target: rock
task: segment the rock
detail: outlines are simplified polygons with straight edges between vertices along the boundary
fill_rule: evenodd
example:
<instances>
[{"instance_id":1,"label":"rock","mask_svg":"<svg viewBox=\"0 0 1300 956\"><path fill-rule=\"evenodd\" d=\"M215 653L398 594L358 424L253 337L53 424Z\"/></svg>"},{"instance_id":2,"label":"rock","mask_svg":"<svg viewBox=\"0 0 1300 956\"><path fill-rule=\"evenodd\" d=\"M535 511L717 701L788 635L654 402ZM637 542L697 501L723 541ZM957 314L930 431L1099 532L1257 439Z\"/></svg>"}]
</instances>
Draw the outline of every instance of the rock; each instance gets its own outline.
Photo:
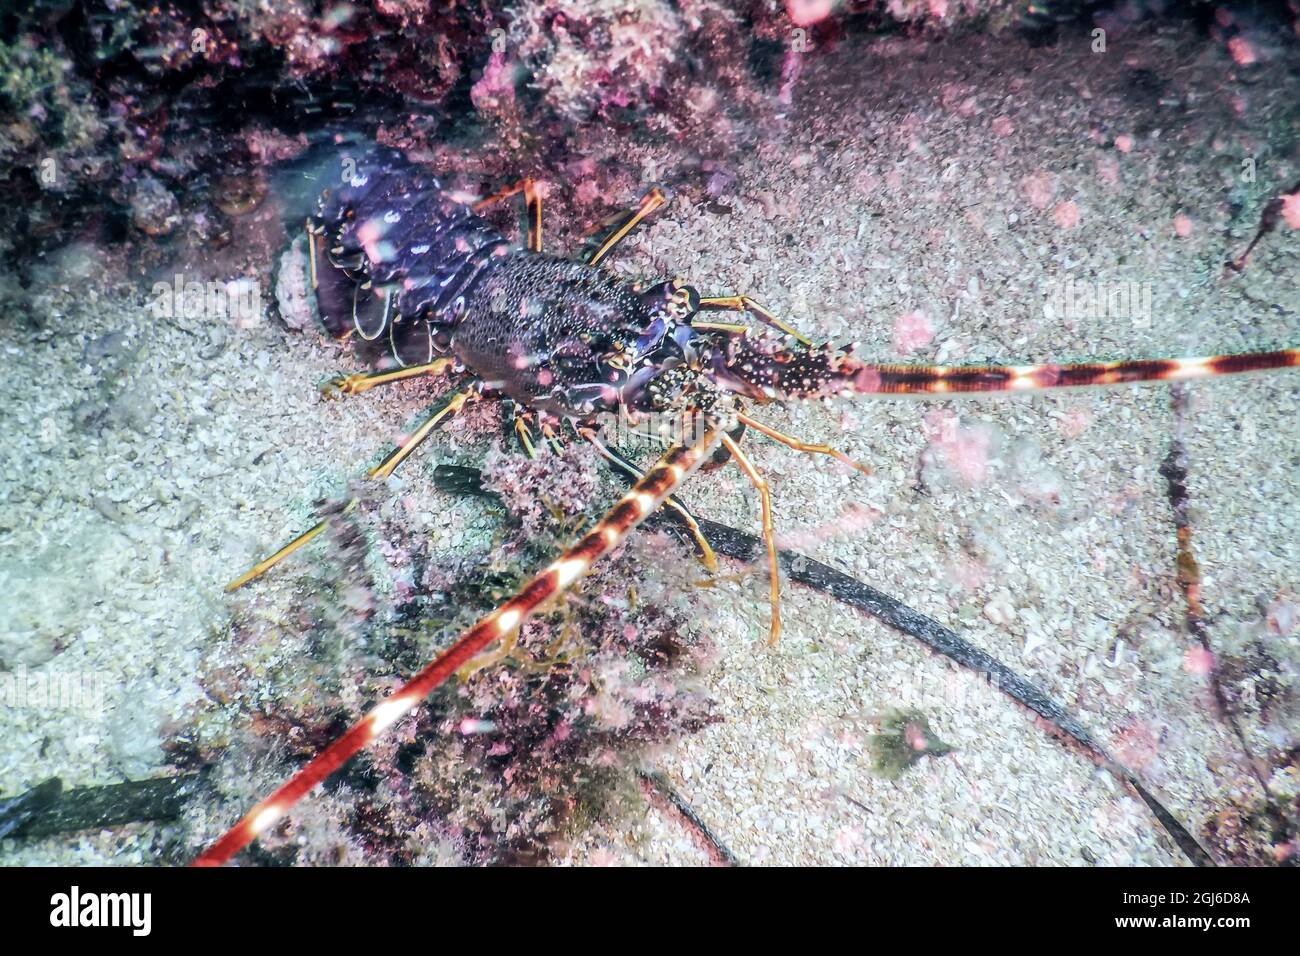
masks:
<instances>
[{"instance_id":1,"label":"rock","mask_svg":"<svg viewBox=\"0 0 1300 956\"><path fill-rule=\"evenodd\" d=\"M164 236L170 234L182 220L178 202L170 190L154 177L145 175L137 182L130 201L133 225L150 236Z\"/></svg>"},{"instance_id":2,"label":"rock","mask_svg":"<svg viewBox=\"0 0 1300 956\"><path fill-rule=\"evenodd\" d=\"M131 779L148 776L164 763L159 731L167 717L159 690L149 682L140 680L131 683L106 722L107 742L108 750L118 770Z\"/></svg>"},{"instance_id":3,"label":"rock","mask_svg":"<svg viewBox=\"0 0 1300 956\"><path fill-rule=\"evenodd\" d=\"M315 325L317 318L317 307L309 286L309 265L306 248L306 236L299 235L281 257L275 283L275 294L280 317L286 326L296 331L302 331Z\"/></svg>"}]
</instances>

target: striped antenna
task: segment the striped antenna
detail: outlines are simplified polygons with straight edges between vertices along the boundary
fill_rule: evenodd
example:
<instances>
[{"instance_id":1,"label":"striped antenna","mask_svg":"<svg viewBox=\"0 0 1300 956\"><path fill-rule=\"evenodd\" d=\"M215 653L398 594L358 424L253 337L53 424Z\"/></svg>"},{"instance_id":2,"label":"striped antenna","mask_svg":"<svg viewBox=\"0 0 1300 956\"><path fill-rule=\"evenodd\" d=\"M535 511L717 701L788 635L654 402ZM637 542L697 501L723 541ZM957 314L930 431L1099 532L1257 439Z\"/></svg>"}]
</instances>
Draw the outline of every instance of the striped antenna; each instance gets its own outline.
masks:
<instances>
[{"instance_id":1,"label":"striped antenna","mask_svg":"<svg viewBox=\"0 0 1300 956\"><path fill-rule=\"evenodd\" d=\"M1099 363L1022 365L1018 366L917 366L886 364L863 364L852 372L852 392L861 394L928 395L1037 391L1047 389L1162 381L1177 382L1238 373L1271 370L1300 366L1300 348L1279 351L1196 358L1122 361Z\"/></svg>"},{"instance_id":2,"label":"striped antenna","mask_svg":"<svg viewBox=\"0 0 1300 956\"><path fill-rule=\"evenodd\" d=\"M551 598L565 592L599 560L618 546L638 524L653 512L710 453L721 435L715 423L698 417L696 439L674 447L583 537L511 598L468 629L443 653L382 702L241 819L193 862L197 866L222 866L260 834L281 819L293 805L401 718L413 710L436 688L490 644L509 635Z\"/></svg>"},{"instance_id":3,"label":"striped antenna","mask_svg":"<svg viewBox=\"0 0 1300 956\"><path fill-rule=\"evenodd\" d=\"M1300 348L1199 358L1158 359L1067 364L937 366L865 362L849 350L839 351L828 345L793 349L771 337L735 336L727 344L725 357L709 374L725 388L761 401L809 399L864 394L933 396L1036 391L1048 389L1163 381L1176 382L1240 373L1300 367Z\"/></svg>"}]
</instances>

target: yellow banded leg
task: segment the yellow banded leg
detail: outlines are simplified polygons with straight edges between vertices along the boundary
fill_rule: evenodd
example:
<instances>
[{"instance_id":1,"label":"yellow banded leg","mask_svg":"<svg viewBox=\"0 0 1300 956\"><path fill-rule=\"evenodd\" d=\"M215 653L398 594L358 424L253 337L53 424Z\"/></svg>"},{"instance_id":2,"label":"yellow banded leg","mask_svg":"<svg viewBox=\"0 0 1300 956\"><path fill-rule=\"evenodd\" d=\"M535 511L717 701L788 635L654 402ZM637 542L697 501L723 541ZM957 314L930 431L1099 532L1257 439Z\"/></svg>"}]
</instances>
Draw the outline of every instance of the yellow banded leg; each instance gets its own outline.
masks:
<instances>
[{"instance_id":1,"label":"yellow banded leg","mask_svg":"<svg viewBox=\"0 0 1300 956\"><path fill-rule=\"evenodd\" d=\"M750 313L758 318L762 323L793 337L805 345L812 345L811 341L800 333L779 319L771 312L751 298L744 295L701 297L698 307L700 311L737 311Z\"/></svg>"},{"instance_id":2,"label":"yellow banded leg","mask_svg":"<svg viewBox=\"0 0 1300 956\"><path fill-rule=\"evenodd\" d=\"M322 395L327 398L335 398L345 395L356 395L382 385L419 377L437 375L455 365L455 358L448 357L437 359L428 363L409 366L371 373L357 373L336 376L323 383L320 387Z\"/></svg>"},{"instance_id":3,"label":"yellow banded leg","mask_svg":"<svg viewBox=\"0 0 1300 956\"><path fill-rule=\"evenodd\" d=\"M283 560L299 550L315 538L327 528L330 518L321 521L274 553L256 564L243 574L225 586L224 591L229 594L261 576ZM342 513L349 511L356 505L356 499L352 499L345 506Z\"/></svg>"},{"instance_id":4,"label":"yellow banded leg","mask_svg":"<svg viewBox=\"0 0 1300 956\"><path fill-rule=\"evenodd\" d=\"M513 426L516 436L527 456L531 459L537 459L537 454L536 449L531 430L526 421L521 417L516 415Z\"/></svg>"},{"instance_id":5,"label":"yellow banded leg","mask_svg":"<svg viewBox=\"0 0 1300 956\"><path fill-rule=\"evenodd\" d=\"M719 331L731 335L744 335L750 330L750 326L739 323L729 323L692 320L691 328L697 331Z\"/></svg>"},{"instance_id":6,"label":"yellow banded leg","mask_svg":"<svg viewBox=\"0 0 1300 956\"><path fill-rule=\"evenodd\" d=\"M491 205L521 192L524 194L528 224L527 239L527 248L534 252L542 252L542 203L537 181L531 178L526 178L474 203L471 208L475 213L479 213Z\"/></svg>"},{"instance_id":7,"label":"yellow banded leg","mask_svg":"<svg viewBox=\"0 0 1300 956\"><path fill-rule=\"evenodd\" d=\"M766 549L769 569L771 618L769 645L774 645L778 642L781 631L779 578L779 567L771 505L770 493L767 482L732 437L723 431L721 438L723 444L759 494L761 510L762 533Z\"/></svg>"},{"instance_id":8,"label":"yellow banded leg","mask_svg":"<svg viewBox=\"0 0 1300 956\"><path fill-rule=\"evenodd\" d=\"M710 574L716 574L719 567L716 555L692 513L675 497L669 497L664 501L664 506L671 508L683 519L686 529L696 544L701 562ZM637 481L644 478L644 472L602 443L590 429L578 429L579 435L589 442L604 459Z\"/></svg>"},{"instance_id":9,"label":"yellow banded leg","mask_svg":"<svg viewBox=\"0 0 1300 956\"><path fill-rule=\"evenodd\" d=\"M436 411L382 461L368 472L368 477L372 479L387 478L428 436L441 423L458 412L475 393L469 388L454 394L441 408Z\"/></svg>"},{"instance_id":10,"label":"yellow banded leg","mask_svg":"<svg viewBox=\"0 0 1300 956\"><path fill-rule=\"evenodd\" d=\"M636 208L625 213L615 222L610 230L596 245L586 259L587 264L594 266L598 264L605 258L650 215L667 203L667 199L659 187L654 187L641 198Z\"/></svg>"},{"instance_id":11,"label":"yellow banded leg","mask_svg":"<svg viewBox=\"0 0 1300 956\"><path fill-rule=\"evenodd\" d=\"M514 415L513 429L522 448L530 459L537 459L537 443L533 429L533 425L529 423L534 416L529 412L520 413L517 406ZM537 421L536 426L542 437L550 447L554 454L562 456L564 445L553 427L545 421Z\"/></svg>"},{"instance_id":12,"label":"yellow banded leg","mask_svg":"<svg viewBox=\"0 0 1300 956\"><path fill-rule=\"evenodd\" d=\"M737 419L747 426L774 440L800 452L830 456L866 475L872 475L872 469L855 461L842 452L827 445L806 443L779 431L742 413L737 413Z\"/></svg>"},{"instance_id":13,"label":"yellow banded leg","mask_svg":"<svg viewBox=\"0 0 1300 956\"><path fill-rule=\"evenodd\" d=\"M369 471L369 478L385 478L423 442L437 425L459 410L474 393L470 389L454 394L450 400L434 413L377 466ZM299 550L323 532L328 526L330 518L319 522L268 557L259 562L224 588L228 594L259 578L282 561ZM358 503L354 497L345 506L342 513L349 511Z\"/></svg>"},{"instance_id":14,"label":"yellow banded leg","mask_svg":"<svg viewBox=\"0 0 1300 956\"><path fill-rule=\"evenodd\" d=\"M564 444L560 437L552 426L544 420L539 423L539 430L550 446L553 453L558 456L562 455L564 450Z\"/></svg>"}]
</instances>

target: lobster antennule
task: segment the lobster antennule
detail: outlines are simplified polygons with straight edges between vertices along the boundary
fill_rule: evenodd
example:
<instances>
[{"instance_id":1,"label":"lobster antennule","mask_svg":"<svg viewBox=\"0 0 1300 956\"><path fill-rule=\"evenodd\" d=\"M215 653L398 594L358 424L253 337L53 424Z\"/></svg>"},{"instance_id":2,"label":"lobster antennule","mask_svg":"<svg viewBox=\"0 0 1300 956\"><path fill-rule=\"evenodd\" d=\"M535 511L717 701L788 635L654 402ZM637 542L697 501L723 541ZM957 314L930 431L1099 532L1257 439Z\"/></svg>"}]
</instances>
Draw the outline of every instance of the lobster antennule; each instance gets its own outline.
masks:
<instances>
[{"instance_id":1,"label":"lobster antennule","mask_svg":"<svg viewBox=\"0 0 1300 956\"><path fill-rule=\"evenodd\" d=\"M791 348L774 337L743 336L730 341L725 356L715 352L713 376L723 386L760 401L825 398L858 394L915 395L966 395L1147 382L1192 380L1230 374L1300 367L1300 348L1205 357L1063 364L941 366L863 362L850 349L838 350L829 345Z\"/></svg>"}]
</instances>

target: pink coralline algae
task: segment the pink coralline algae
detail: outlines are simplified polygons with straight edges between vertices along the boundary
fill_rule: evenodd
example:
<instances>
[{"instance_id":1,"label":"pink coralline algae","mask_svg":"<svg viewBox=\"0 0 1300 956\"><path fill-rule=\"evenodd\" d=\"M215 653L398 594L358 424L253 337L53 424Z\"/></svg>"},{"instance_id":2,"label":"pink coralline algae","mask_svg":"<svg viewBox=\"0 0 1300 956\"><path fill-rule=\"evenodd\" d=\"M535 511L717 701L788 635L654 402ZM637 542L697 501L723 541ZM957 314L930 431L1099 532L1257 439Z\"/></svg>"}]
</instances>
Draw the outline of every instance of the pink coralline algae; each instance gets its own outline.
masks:
<instances>
[{"instance_id":1,"label":"pink coralline algae","mask_svg":"<svg viewBox=\"0 0 1300 956\"><path fill-rule=\"evenodd\" d=\"M1300 190L1297 193L1282 195L1281 218L1290 229L1300 229Z\"/></svg>"},{"instance_id":2,"label":"pink coralline algae","mask_svg":"<svg viewBox=\"0 0 1300 956\"><path fill-rule=\"evenodd\" d=\"M912 353L928 345L934 338L935 330L931 321L925 313L920 311L912 311L899 316L894 323L893 346L896 352L905 355Z\"/></svg>"},{"instance_id":3,"label":"pink coralline algae","mask_svg":"<svg viewBox=\"0 0 1300 956\"><path fill-rule=\"evenodd\" d=\"M954 413L944 408L927 413L924 425L930 444L925 453L928 458L958 476L963 483L969 486L979 485L988 479L993 438L992 430L983 425L962 426Z\"/></svg>"},{"instance_id":4,"label":"pink coralline algae","mask_svg":"<svg viewBox=\"0 0 1300 956\"><path fill-rule=\"evenodd\" d=\"M1247 66L1255 64L1258 60L1258 56L1252 44L1242 36L1234 36L1227 43L1229 53L1234 61L1240 66Z\"/></svg>"},{"instance_id":5,"label":"pink coralline algae","mask_svg":"<svg viewBox=\"0 0 1300 956\"><path fill-rule=\"evenodd\" d=\"M494 51L479 80L472 86L470 94L474 106L482 112L493 113L514 106L515 96L513 69L505 55Z\"/></svg>"},{"instance_id":6,"label":"pink coralline algae","mask_svg":"<svg viewBox=\"0 0 1300 956\"><path fill-rule=\"evenodd\" d=\"M1118 735L1113 746L1115 755L1124 765L1136 770L1146 769L1158 755L1160 747L1159 735L1149 723L1139 720L1128 724Z\"/></svg>"},{"instance_id":7,"label":"pink coralline algae","mask_svg":"<svg viewBox=\"0 0 1300 956\"><path fill-rule=\"evenodd\" d=\"M1051 203L1055 190L1053 179L1048 173L1040 171L1026 176L1021 183L1022 192L1026 200L1036 209L1042 210L1047 208Z\"/></svg>"},{"instance_id":8,"label":"pink coralline algae","mask_svg":"<svg viewBox=\"0 0 1300 956\"><path fill-rule=\"evenodd\" d=\"M1213 672L1215 664L1215 655L1207 649L1197 647L1187 650L1184 655L1183 664L1184 669L1187 673L1200 676L1206 676Z\"/></svg>"},{"instance_id":9,"label":"pink coralline algae","mask_svg":"<svg viewBox=\"0 0 1300 956\"><path fill-rule=\"evenodd\" d=\"M1067 200L1057 204L1053 213L1055 221L1059 228L1066 230L1074 228L1079 224L1081 217L1078 205L1073 200Z\"/></svg>"},{"instance_id":10,"label":"pink coralline algae","mask_svg":"<svg viewBox=\"0 0 1300 956\"><path fill-rule=\"evenodd\" d=\"M554 454L544 445L535 459L495 447L486 457L483 468L485 488L499 496L508 509L521 523L524 531L531 537L538 535L549 521L559 518L573 518L585 510L596 488L598 477L596 464L589 448L570 443L561 455Z\"/></svg>"},{"instance_id":11,"label":"pink coralline algae","mask_svg":"<svg viewBox=\"0 0 1300 956\"><path fill-rule=\"evenodd\" d=\"M835 0L786 0L786 9L792 23L801 27L809 26L820 22L830 16L835 6Z\"/></svg>"}]
</instances>

